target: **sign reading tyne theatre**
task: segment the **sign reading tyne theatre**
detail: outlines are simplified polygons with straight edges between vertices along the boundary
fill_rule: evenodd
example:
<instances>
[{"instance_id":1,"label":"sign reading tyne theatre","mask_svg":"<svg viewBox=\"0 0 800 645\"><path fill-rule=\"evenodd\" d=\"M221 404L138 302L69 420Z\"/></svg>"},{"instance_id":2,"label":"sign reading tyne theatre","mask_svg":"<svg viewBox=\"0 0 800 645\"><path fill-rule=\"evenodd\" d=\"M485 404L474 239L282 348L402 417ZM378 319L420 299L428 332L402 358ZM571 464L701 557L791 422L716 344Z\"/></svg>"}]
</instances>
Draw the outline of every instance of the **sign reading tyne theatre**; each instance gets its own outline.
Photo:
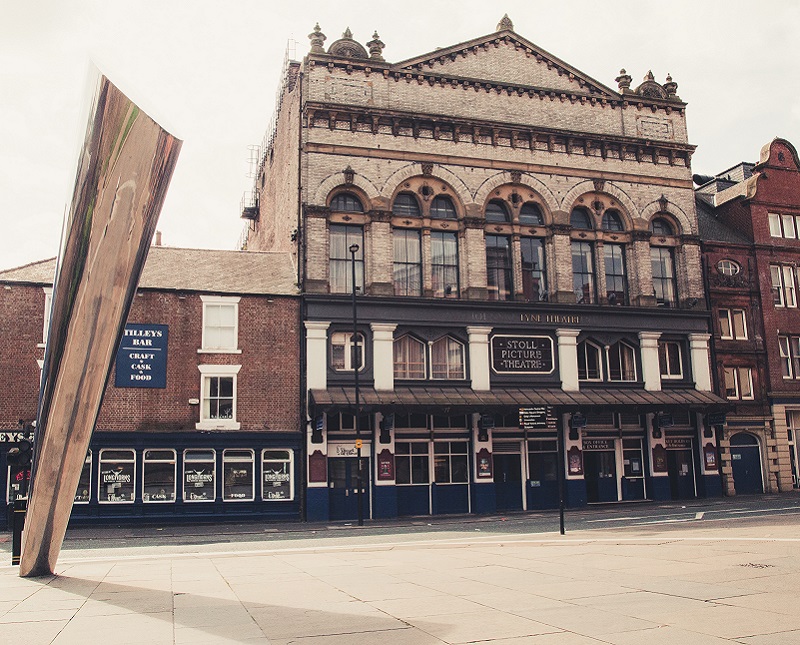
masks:
<instances>
[{"instance_id":1,"label":"sign reading tyne theatre","mask_svg":"<svg viewBox=\"0 0 800 645\"><path fill-rule=\"evenodd\" d=\"M168 326L156 324L126 324L116 358L116 366L115 387L125 387L166 388L166 378Z\"/></svg>"},{"instance_id":2,"label":"sign reading tyne theatre","mask_svg":"<svg viewBox=\"0 0 800 645\"><path fill-rule=\"evenodd\" d=\"M492 368L497 373L520 373L549 374L554 370L553 356L553 339L547 336L524 336L494 335L491 340Z\"/></svg>"}]
</instances>

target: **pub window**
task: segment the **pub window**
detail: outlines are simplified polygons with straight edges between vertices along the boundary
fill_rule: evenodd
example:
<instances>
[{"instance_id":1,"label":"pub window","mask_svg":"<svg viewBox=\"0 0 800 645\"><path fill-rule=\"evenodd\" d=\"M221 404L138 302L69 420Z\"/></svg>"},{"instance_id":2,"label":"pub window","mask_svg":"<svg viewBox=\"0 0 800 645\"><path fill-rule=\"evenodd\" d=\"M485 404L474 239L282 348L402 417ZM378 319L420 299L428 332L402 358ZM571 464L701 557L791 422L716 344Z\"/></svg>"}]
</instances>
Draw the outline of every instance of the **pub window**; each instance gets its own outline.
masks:
<instances>
[{"instance_id":1,"label":"pub window","mask_svg":"<svg viewBox=\"0 0 800 645\"><path fill-rule=\"evenodd\" d=\"M176 451L169 449L146 449L143 454L143 472L142 499L144 503L175 502L176 478Z\"/></svg>"},{"instance_id":2,"label":"pub window","mask_svg":"<svg viewBox=\"0 0 800 645\"><path fill-rule=\"evenodd\" d=\"M431 379L465 379L464 353L464 344L448 336L446 336L431 343Z\"/></svg>"},{"instance_id":3,"label":"pub window","mask_svg":"<svg viewBox=\"0 0 800 645\"><path fill-rule=\"evenodd\" d=\"M535 202L527 202L521 207L519 217L519 223L523 225L544 225L544 220L541 209Z\"/></svg>"},{"instance_id":4,"label":"pub window","mask_svg":"<svg viewBox=\"0 0 800 645\"><path fill-rule=\"evenodd\" d=\"M495 200L490 201L487 205L485 211L486 222L505 223L510 221L508 210L502 200Z\"/></svg>"},{"instance_id":5,"label":"pub window","mask_svg":"<svg viewBox=\"0 0 800 645\"><path fill-rule=\"evenodd\" d=\"M422 271L420 231L405 229L393 229L393 252L394 258L393 275L394 294L400 296L419 296L422 292Z\"/></svg>"},{"instance_id":6,"label":"pub window","mask_svg":"<svg viewBox=\"0 0 800 645\"><path fill-rule=\"evenodd\" d=\"M397 442L395 452L396 484L401 485L413 485L426 484L430 483L428 442Z\"/></svg>"},{"instance_id":7,"label":"pub window","mask_svg":"<svg viewBox=\"0 0 800 645\"><path fill-rule=\"evenodd\" d=\"M448 196L437 196L432 200L430 208L430 217L433 219L457 219L457 214L452 201Z\"/></svg>"},{"instance_id":8,"label":"pub window","mask_svg":"<svg viewBox=\"0 0 800 645\"><path fill-rule=\"evenodd\" d=\"M531 302L547 301L547 290L545 256L544 240L540 238L522 237L520 241L522 276L522 289L524 299Z\"/></svg>"},{"instance_id":9,"label":"pub window","mask_svg":"<svg viewBox=\"0 0 800 645\"><path fill-rule=\"evenodd\" d=\"M85 504L90 502L92 459L92 451L89 449L83 464L79 481L74 500L74 503L79 504Z\"/></svg>"},{"instance_id":10,"label":"pub window","mask_svg":"<svg viewBox=\"0 0 800 645\"><path fill-rule=\"evenodd\" d=\"M617 381L628 382L636 380L636 353L633 347L624 342L620 341L610 346L608 350L608 365L609 381Z\"/></svg>"},{"instance_id":11,"label":"pub window","mask_svg":"<svg viewBox=\"0 0 800 645\"><path fill-rule=\"evenodd\" d=\"M680 343L676 341L659 341L658 348L660 371L661 379L679 379L683 378L682 352L682 348Z\"/></svg>"},{"instance_id":12,"label":"pub window","mask_svg":"<svg viewBox=\"0 0 800 645\"><path fill-rule=\"evenodd\" d=\"M255 497L254 454L253 450L227 449L223 452L223 501L253 501Z\"/></svg>"},{"instance_id":13,"label":"pub window","mask_svg":"<svg viewBox=\"0 0 800 645\"><path fill-rule=\"evenodd\" d=\"M201 295L201 299L203 303L203 317L202 352L238 352L238 309L240 297L207 296Z\"/></svg>"},{"instance_id":14,"label":"pub window","mask_svg":"<svg viewBox=\"0 0 800 645\"><path fill-rule=\"evenodd\" d=\"M425 346L423 342L409 335L404 335L394 341L394 378L399 379L426 379L426 355Z\"/></svg>"},{"instance_id":15,"label":"pub window","mask_svg":"<svg viewBox=\"0 0 800 645\"><path fill-rule=\"evenodd\" d=\"M420 212L419 204L415 196L410 193L405 192L398 194L394 201L392 209L393 215L404 217L419 217L421 213Z\"/></svg>"},{"instance_id":16,"label":"pub window","mask_svg":"<svg viewBox=\"0 0 800 645\"><path fill-rule=\"evenodd\" d=\"M228 429L237 430L241 427L237 419L237 375L242 365L198 365L201 375L201 401L200 420L196 425L196 429Z\"/></svg>"},{"instance_id":17,"label":"pub window","mask_svg":"<svg viewBox=\"0 0 800 645\"><path fill-rule=\"evenodd\" d=\"M455 429L464 430L469 427L467 417L464 415L432 415L431 418L433 428L438 429Z\"/></svg>"},{"instance_id":18,"label":"pub window","mask_svg":"<svg viewBox=\"0 0 800 645\"><path fill-rule=\"evenodd\" d=\"M407 414L395 413L395 428L414 429L425 429L429 428L429 419L428 415L419 413L413 413Z\"/></svg>"},{"instance_id":19,"label":"pub window","mask_svg":"<svg viewBox=\"0 0 800 645\"><path fill-rule=\"evenodd\" d=\"M608 304L613 305L623 305L627 303L627 281L626 277L624 249L623 245L619 244L606 243L603 247L606 284L606 295Z\"/></svg>"},{"instance_id":20,"label":"pub window","mask_svg":"<svg viewBox=\"0 0 800 645\"><path fill-rule=\"evenodd\" d=\"M448 441L435 441L434 446L434 480L438 484L468 483L468 442Z\"/></svg>"},{"instance_id":21,"label":"pub window","mask_svg":"<svg viewBox=\"0 0 800 645\"><path fill-rule=\"evenodd\" d=\"M432 231L430 235L431 253L431 272L433 296L441 298L459 298L458 252L457 233L438 231Z\"/></svg>"},{"instance_id":22,"label":"pub window","mask_svg":"<svg viewBox=\"0 0 800 645\"><path fill-rule=\"evenodd\" d=\"M326 413L326 427L329 432L346 431L355 431L355 415L343 412L341 413ZM364 431L372 429L372 424L373 414L363 413L360 416L360 430Z\"/></svg>"},{"instance_id":23,"label":"pub window","mask_svg":"<svg viewBox=\"0 0 800 645\"><path fill-rule=\"evenodd\" d=\"M263 449L262 454L262 499L266 501L288 501L294 499L293 462L293 451L286 450Z\"/></svg>"},{"instance_id":24,"label":"pub window","mask_svg":"<svg viewBox=\"0 0 800 645\"><path fill-rule=\"evenodd\" d=\"M489 300L509 300L513 298L511 253L510 238L506 236L485 235L487 272L487 291Z\"/></svg>"},{"instance_id":25,"label":"pub window","mask_svg":"<svg viewBox=\"0 0 800 645\"><path fill-rule=\"evenodd\" d=\"M571 245L572 253L573 283L573 289L577 304L591 304L596 302L596 292L594 272L594 264L593 255L594 251L593 244L589 242L579 241L572 241Z\"/></svg>"},{"instance_id":26,"label":"pub window","mask_svg":"<svg viewBox=\"0 0 800 645\"><path fill-rule=\"evenodd\" d=\"M746 324L745 311L741 309L720 309L719 314L720 330L722 339L739 340L746 340L748 336Z\"/></svg>"},{"instance_id":27,"label":"pub window","mask_svg":"<svg viewBox=\"0 0 800 645\"><path fill-rule=\"evenodd\" d=\"M558 477L558 465L557 440L536 439L538 440L528 440L528 463L529 475L532 487L537 487L541 486L542 482L556 482Z\"/></svg>"},{"instance_id":28,"label":"pub window","mask_svg":"<svg viewBox=\"0 0 800 645\"><path fill-rule=\"evenodd\" d=\"M336 212L356 212L360 213L364 211L363 205L358 197L351 193L346 192L342 192L333 197L330 203L330 210Z\"/></svg>"},{"instance_id":29,"label":"pub window","mask_svg":"<svg viewBox=\"0 0 800 645\"><path fill-rule=\"evenodd\" d=\"M184 451L183 464L183 500L187 502L210 502L216 499L216 450L189 449Z\"/></svg>"},{"instance_id":30,"label":"pub window","mask_svg":"<svg viewBox=\"0 0 800 645\"><path fill-rule=\"evenodd\" d=\"M353 336L352 332L335 332L331 334L330 348L331 352L331 368L337 371L352 371L355 364L360 372L364 367L364 338L362 334L357 334L355 343L353 343Z\"/></svg>"},{"instance_id":31,"label":"pub window","mask_svg":"<svg viewBox=\"0 0 800 645\"><path fill-rule=\"evenodd\" d=\"M674 254L673 249L662 247L651 247L650 251L651 257L651 264L654 293L657 305L665 307L674 307L677 303L677 289L674 262Z\"/></svg>"},{"instance_id":32,"label":"pub window","mask_svg":"<svg viewBox=\"0 0 800 645\"><path fill-rule=\"evenodd\" d=\"M136 458L135 451L131 449L114 450L104 449L99 452L98 502L103 503L133 503L135 499L135 472Z\"/></svg>"},{"instance_id":33,"label":"pub window","mask_svg":"<svg viewBox=\"0 0 800 645\"><path fill-rule=\"evenodd\" d=\"M363 293L364 277L364 239L362 226L331 224L329 228L329 253L330 289L331 293L352 293L353 289L352 278L352 268L353 256L350 251L351 245L357 245L358 249L355 254L356 284L357 289Z\"/></svg>"},{"instance_id":34,"label":"pub window","mask_svg":"<svg viewBox=\"0 0 800 645\"><path fill-rule=\"evenodd\" d=\"M579 380L588 381L599 381L603 379L602 368L602 351L600 347L589 341L583 341L577 345L578 363L578 376Z\"/></svg>"}]
</instances>

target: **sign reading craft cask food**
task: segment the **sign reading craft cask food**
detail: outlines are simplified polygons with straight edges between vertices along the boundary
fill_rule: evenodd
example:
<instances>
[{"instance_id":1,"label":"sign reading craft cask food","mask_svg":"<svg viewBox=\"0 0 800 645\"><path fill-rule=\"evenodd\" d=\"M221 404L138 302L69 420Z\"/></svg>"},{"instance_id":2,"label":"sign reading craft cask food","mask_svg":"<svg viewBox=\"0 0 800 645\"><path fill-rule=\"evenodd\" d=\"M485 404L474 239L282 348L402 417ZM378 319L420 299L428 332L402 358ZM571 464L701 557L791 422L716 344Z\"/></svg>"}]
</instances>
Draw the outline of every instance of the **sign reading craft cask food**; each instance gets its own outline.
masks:
<instances>
[{"instance_id":1,"label":"sign reading craft cask food","mask_svg":"<svg viewBox=\"0 0 800 645\"><path fill-rule=\"evenodd\" d=\"M495 373L502 374L550 374L554 371L553 350L553 339L548 336L494 335L491 340L491 348L492 368Z\"/></svg>"},{"instance_id":2,"label":"sign reading craft cask food","mask_svg":"<svg viewBox=\"0 0 800 645\"><path fill-rule=\"evenodd\" d=\"M116 358L116 370L115 387L166 388L166 378L168 326L156 324L126 324Z\"/></svg>"}]
</instances>

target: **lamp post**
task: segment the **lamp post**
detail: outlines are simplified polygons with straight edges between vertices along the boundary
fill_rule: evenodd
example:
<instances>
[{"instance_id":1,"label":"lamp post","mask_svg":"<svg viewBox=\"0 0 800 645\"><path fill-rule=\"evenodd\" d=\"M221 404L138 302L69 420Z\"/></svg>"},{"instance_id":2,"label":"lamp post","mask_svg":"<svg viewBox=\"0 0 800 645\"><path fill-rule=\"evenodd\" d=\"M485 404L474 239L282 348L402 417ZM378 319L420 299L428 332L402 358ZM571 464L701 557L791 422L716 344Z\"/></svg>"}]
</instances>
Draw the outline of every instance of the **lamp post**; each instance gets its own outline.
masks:
<instances>
[{"instance_id":1,"label":"lamp post","mask_svg":"<svg viewBox=\"0 0 800 645\"><path fill-rule=\"evenodd\" d=\"M360 248L358 244L353 244L348 247L351 256L352 300L353 326L353 334L351 340L351 365L354 375L355 401L355 419L357 462L357 509L358 525L363 526L364 520L363 497L362 454L362 448L360 418L360 407L359 372L360 360L358 338L357 300L356 263L356 254Z\"/></svg>"}]
</instances>

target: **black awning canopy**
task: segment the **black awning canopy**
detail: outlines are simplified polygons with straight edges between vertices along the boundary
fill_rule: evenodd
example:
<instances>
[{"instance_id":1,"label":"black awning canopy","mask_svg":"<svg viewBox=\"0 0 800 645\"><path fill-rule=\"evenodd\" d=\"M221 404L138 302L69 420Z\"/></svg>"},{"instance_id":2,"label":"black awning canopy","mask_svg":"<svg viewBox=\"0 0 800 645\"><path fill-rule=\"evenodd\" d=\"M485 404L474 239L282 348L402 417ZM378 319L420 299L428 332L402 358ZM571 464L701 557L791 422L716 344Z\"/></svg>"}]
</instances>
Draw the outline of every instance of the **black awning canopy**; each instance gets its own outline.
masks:
<instances>
[{"instance_id":1,"label":"black awning canopy","mask_svg":"<svg viewBox=\"0 0 800 645\"><path fill-rule=\"evenodd\" d=\"M730 410L731 404L712 393L689 389L675 389L656 391L647 391L639 389L613 388L586 389L578 392L567 392L559 388L542 388L530 389L506 387L494 388L490 391L476 391L469 388L417 387L399 387L392 391L378 391L372 388L360 388L360 408L367 412L384 411L404 413L417 412L424 413L465 414L471 412L503 412L510 408L552 406L567 411L657 412L684 409L706 412ZM310 405L315 415L321 412L352 412L355 406L355 391L353 387L333 387L323 390L311 390Z\"/></svg>"}]
</instances>

